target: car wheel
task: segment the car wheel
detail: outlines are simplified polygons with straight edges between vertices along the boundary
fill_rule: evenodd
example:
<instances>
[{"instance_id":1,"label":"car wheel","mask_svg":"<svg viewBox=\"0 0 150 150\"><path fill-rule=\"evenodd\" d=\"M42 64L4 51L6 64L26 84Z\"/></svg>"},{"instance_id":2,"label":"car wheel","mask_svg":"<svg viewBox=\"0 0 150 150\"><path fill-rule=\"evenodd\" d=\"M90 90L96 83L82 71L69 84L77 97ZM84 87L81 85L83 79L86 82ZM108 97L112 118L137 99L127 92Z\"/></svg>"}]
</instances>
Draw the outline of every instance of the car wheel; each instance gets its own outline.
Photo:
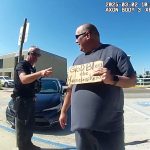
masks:
<instances>
[{"instance_id":1,"label":"car wheel","mask_svg":"<svg viewBox=\"0 0 150 150\"><path fill-rule=\"evenodd\" d=\"M4 83L4 87L8 88L6 87L8 87L8 83L6 83L8 82Z\"/></svg>"}]
</instances>

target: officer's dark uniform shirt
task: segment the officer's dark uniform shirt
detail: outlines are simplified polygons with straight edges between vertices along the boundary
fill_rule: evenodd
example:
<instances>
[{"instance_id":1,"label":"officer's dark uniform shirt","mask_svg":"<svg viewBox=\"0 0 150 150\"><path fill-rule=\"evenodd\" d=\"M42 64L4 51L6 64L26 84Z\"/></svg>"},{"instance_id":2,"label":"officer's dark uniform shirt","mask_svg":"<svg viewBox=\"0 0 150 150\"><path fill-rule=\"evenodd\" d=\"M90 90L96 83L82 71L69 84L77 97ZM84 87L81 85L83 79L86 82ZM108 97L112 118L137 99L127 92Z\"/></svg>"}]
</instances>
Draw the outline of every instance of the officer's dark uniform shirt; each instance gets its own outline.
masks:
<instances>
[{"instance_id":1,"label":"officer's dark uniform shirt","mask_svg":"<svg viewBox=\"0 0 150 150\"><path fill-rule=\"evenodd\" d=\"M71 125L71 130L74 131L80 129L88 129L100 131L106 131L106 132L119 130L119 129L123 128L123 113L124 97L122 88L115 86L98 82L96 83L91 83L74 85L72 90L71 103L71 120L72 118ZM108 64L107 67L111 72L112 74L117 75L125 76L129 77L136 73L135 72L130 62L128 57L123 51L116 47L106 44L102 44L100 48L93 51L93 52L85 54L84 53L77 57L74 63L74 65L78 65L91 62L100 60L104 62L109 58L111 58L111 63Z\"/></svg>"},{"instance_id":2,"label":"officer's dark uniform shirt","mask_svg":"<svg viewBox=\"0 0 150 150\"><path fill-rule=\"evenodd\" d=\"M33 67L32 66L28 61L24 60L25 61L20 61L22 62L18 63L15 69L14 79L15 83L14 94L16 96L18 96L26 98L31 98L35 96L35 82L34 82L27 84L22 84L20 80L19 75L21 72L25 72L27 74L31 74L36 72L35 68Z\"/></svg>"}]
</instances>

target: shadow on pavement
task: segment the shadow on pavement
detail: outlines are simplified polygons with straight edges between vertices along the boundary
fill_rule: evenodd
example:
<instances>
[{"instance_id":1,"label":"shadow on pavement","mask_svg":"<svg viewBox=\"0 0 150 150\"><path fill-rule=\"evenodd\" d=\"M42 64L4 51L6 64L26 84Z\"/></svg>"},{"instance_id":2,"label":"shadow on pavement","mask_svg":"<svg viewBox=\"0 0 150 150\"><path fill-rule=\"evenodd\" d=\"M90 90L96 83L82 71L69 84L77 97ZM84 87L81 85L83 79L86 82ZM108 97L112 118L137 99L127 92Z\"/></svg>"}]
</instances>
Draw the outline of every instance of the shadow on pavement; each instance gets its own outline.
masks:
<instances>
[{"instance_id":1,"label":"shadow on pavement","mask_svg":"<svg viewBox=\"0 0 150 150\"><path fill-rule=\"evenodd\" d=\"M125 143L125 145L134 145L141 144L149 142L149 139L145 139L147 140L137 141L136 141Z\"/></svg>"}]
</instances>

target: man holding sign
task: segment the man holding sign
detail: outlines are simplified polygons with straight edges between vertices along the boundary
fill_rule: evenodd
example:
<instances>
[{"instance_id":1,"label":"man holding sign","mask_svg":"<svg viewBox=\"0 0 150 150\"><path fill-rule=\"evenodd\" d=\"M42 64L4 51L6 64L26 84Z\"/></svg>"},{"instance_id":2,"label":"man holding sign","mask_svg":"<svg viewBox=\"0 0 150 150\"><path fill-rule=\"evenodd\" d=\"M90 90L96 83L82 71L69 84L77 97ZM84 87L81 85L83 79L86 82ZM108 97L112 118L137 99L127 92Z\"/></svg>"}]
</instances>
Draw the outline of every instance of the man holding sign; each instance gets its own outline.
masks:
<instances>
[{"instance_id":1,"label":"man holding sign","mask_svg":"<svg viewBox=\"0 0 150 150\"><path fill-rule=\"evenodd\" d=\"M107 44L101 44L100 39L99 32L95 26L91 24L83 24L77 28L76 33L76 42L80 47L80 48L83 53L75 59L73 66L69 69L68 74L68 83L70 84L67 93L65 97L64 102L59 120L62 128L64 128L67 123L67 111L71 103L71 130L75 132L76 144L78 150L125 150L124 145L124 128L123 109L124 99L123 92L122 88L127 88L136 85L136 74L132 66L128 57L125 52L118 48L114 46Z\"/></svg>"}]
</instances>

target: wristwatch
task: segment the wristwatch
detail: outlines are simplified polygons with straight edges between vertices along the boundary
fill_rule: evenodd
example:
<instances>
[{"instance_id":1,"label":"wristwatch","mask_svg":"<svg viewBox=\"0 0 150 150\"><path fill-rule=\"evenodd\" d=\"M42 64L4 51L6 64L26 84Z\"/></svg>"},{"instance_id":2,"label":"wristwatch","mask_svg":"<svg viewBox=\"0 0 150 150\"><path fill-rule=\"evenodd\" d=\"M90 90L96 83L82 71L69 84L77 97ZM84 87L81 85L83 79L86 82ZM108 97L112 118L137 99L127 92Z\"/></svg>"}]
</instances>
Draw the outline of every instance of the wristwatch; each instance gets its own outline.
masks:
<instances>
[{"instance_id":1,"label":"wristwatch","mask_svg":"<svg viewBox=\"0 0 150 150\"><path fill-rule=\"evenodd\" d=\"M113 76L113 81L114 81L113 85L116 85L119 80L119 77L116 75Z\"/></svg>"}]
</instances>

